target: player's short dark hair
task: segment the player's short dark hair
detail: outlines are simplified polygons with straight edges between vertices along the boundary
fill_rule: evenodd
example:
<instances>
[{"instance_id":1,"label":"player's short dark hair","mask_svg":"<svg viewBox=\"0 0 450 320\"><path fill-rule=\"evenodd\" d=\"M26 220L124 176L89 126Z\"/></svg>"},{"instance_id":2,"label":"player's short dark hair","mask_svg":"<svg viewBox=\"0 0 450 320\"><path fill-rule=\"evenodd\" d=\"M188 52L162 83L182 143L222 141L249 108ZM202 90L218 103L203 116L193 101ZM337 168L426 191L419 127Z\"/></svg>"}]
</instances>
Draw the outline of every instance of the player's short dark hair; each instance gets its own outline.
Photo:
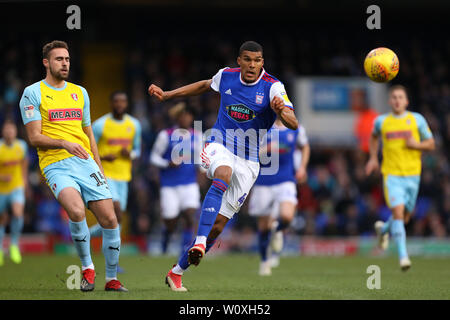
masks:
<instances>
[{"instance_id":1,"label":"player's short dark hair","mask_svg":"<svg viewBox=\"0 0 450 320\"><path fill-rule=\"evenodd\" d=\"M120 94L125 94L123 95L127 96L127 93L125 91L121 90L118 90L114 91L111 93L109 99L110 97L110 101L114 101L113 100L116 96Z\"/></svg>"},{"instance_id":2,"label":"player's short dark hair","mask_svg":"<svg viewBox=\"0 0 450 320\"><path fill-rule=\"evenodd\" d=\"M48 59L49 57L49 52L54 49L57 48L64 48L68 50L69 50L67 43L63 41L57 40L53 40L53 41L44 45L42 51L43 57L44 59Z\"/></svg>"},{"instance_id":3,"label":"player's short dark hair","mask_svg":"<svg viewBox=\"0 0 450 320\"><path fill-rule=\"evenodd\" d=\"M261 52L262 55L263 53L263 47L258 43L254 41L245 41L241 46L239 50L239 56L241 55L243 51L257 52Z\"/></svg>"},{"instance_id":4,"label":"player's short dark hair","mask_svg":"<svg viewBox=\"0 0 450 320\"><path fill-rule=\"evenodd\" d=\"M399 90L405 91L404 92L407 98L409 97L408 90L406 87L400 84L397 84L392 86L388 89L388 93L390 94L394 91Z\"/></svg>"}]
</instances>

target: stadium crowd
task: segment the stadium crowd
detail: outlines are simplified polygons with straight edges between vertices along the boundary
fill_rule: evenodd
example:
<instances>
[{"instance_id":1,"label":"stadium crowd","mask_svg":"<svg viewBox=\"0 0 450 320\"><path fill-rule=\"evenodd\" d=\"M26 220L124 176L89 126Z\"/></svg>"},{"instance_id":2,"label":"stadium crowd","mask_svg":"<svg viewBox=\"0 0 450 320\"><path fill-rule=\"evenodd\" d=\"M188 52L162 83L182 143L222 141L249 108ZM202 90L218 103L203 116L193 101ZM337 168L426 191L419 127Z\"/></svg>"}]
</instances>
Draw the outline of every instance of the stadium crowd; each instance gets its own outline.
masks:
<instances>
[{"instance_id":1,"label":"stadium crowd","mask_svg":"<svg viewBox=\"0 0 450 320\"><path fill-rule=\"evenodd\" d=\"M130 113L142 122L143 152L134 169L134 177L130 186L128 211L132 235L159 232L160 221L158 169L149 164L150 151L158 132L171 125L166 109L175 102L158 102L147 95L147 87L152 82L168 90L194 81L211 77L223 66L235 66L236 51L241 41L228 41L219 34L213 37L183 36L176 37L150 36L144 43L129 39L124 75L130 100ZM400 58L400 74L393 82L406 85L410 90L411 110L420 112L427 119L437 143L436 151L424 155L423 167L420 190L414 217L407 227L407 235L445 237L450 234L450 105L449 66L445 58L450 55L450 40L435 42L420 34L412 38L404 37L396 41L392 48ZM373 222L379 219L386 220L389 215L382 192L380 175L367 178L363 171L368 156L357 148L316 148L311 144L311 160L308 170L309 182L299 187L298 215L292 225L294 232L305 235L342 236L373 235ZM268 72L275 75L286 84L288 95L294 78L298 75L363 76L362 62L370 45L356 35L351 43L341 37L331 40L319 33L298 39L293 35L256 39L264 45L265 64ZM18 108L18 103L24 87L42 78L43 72L40 62L41 39L18 39L10 38L0 44L0 124L7 117L13 117L18 124L20 137L24 139L24 131ZM36 152L29 148L30 170L24 232L50 232L69 237L63 212L40 175ZM204 131L214 124L220 98L212 92L199 97L190 98L187 102L196 112L196 120L201 120ZM233 220L232 227L236 230L256 229L256 224L247 214L247 204ZM82 72L79 59L73 59L71 67L71 81L82 84ZM207 191L210 181L199 175L202 196ZM74 58L78 55L78 42L69 42Z\"/></svg>"}]
</instances>

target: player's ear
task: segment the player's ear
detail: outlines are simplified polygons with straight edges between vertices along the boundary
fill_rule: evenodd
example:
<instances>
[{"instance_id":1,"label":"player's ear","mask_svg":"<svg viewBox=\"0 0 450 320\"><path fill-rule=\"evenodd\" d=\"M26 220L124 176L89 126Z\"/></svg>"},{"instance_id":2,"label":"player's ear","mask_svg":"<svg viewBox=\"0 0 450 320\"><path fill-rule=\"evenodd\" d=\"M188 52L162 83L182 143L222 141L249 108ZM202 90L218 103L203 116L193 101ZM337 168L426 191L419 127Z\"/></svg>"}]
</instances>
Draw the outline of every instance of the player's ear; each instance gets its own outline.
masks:
<instances>
[{"instance_id":1,"label":"player's ear","mask_svg":"<svg viewBox=\"0 0 450 320\"><path fill-rule=\"evenodd\" d=\"M47 69L49 65L49 63L48 59L45 58L41 61L43 61L43 64Z\"/></svg>"},{"instance_id":2,"label":"player's ear","mask_svg":"<svg viewBox=\"0 0 450 320\"><path fill-rule=\"evenodd\" d=\"M237 58L237 62L240 67L241 65L241 60L239 55Z\"/></svg>"}]
</instances>

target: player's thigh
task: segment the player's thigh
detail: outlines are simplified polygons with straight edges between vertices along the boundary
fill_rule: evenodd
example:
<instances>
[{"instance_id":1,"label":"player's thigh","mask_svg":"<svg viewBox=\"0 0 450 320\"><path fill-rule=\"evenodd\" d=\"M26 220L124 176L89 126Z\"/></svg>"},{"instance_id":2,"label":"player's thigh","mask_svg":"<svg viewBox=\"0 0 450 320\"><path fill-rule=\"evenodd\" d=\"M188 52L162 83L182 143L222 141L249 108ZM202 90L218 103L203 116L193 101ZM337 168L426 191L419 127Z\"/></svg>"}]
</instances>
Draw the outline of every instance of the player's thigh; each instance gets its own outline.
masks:
<instances>
[{"instance_id":1,"label":"player's thigh","mask_svg":"<svg viewBox=\"0 0 450 320\"><path fill-rule=\"evenodd\" d=\"M274 196L271 190L270 186L258 185L254 185L251 191L249 202L249 214L256 217L263 216L267 216L271 213L274 200Z\"/></svg>"},{"instance_id":2,"label":"player's thigh","mask_svg":"<svg viewBox=\"0 0 450 320\"><path fill-rule=\"evenodd\" d=\"M127 206L128 194L128 182L126 181L121 181L108 178L107 180L111 193L113 201L114 202L118 202L120 205L120 209L121 211L125 211Z\"/></svg>"},{"instance_id":3,"label":"player's thigh","mask_svg":"<svg viewBox=\"0 0 450 320\"><path fill-rule=\"evenodd\" d=\"M200 206L200 192L199 187L197 183L190 183L192 184L182 185L178 186L177 189L178 197L180 201L180 210L183 211L189 209L198 209Z\"/></svg>"},{"instance_id":4,"label":"player's thigh","mask_svg":"<svg viewBox=\"0 0 450 320\"><path fill-rule=\"evenodd\" d=\"M24 213L25 199L25 192L23 188L17 188L19 189L14 190L11 195L11 210L13 215L17 217L22 217Z\"/></svg>"},{"instance_id":5,"label":"player's thigh","mask_svg":"<svg viewBox=\"0 0 450 320\"><path fill-rule=\"evenodd\" d=\"M392 209L397 206L406 204L406 189L407 187L401 177L389 175L385 175L383 179L384 196L388 207Z\"/></svg>"},{"instance_id":6,"label":"player's thigh","mask_svg":"<svg viewBox=\"0 0 450 320\"><path fill-rule=\"evenodd\" d=\"M259 173L259 163L235 157L235 160L233 172L229 186L223 196L221 207L219 213L230 219L232 218L234 214L238 212L244 203Z\"/></svg>"},{"instance_id":7,"label":"player's thigh","mask_svg":"<svg viewBox=\"0 0 450 320\"><path fill-rule=\"evenodd\" d=\"M173 219L179 216L180 208L180 201L178 193L175 186L165 186L160 189L160 199L161 215L163 219Z\"/></svg>"},{"instance_id":8,"label":"player's thigh","mask_svg":"<svg viewBox=\"0 0 450 320\"><path fill-rule=\"evenodd\" d=\"M284 220L292 220L294 216L296 206L298 202L296 185L293 181L288 181L277 185L277 189L275 192L276 196L276 200L278 204L279 217Z\"/></svg>"},{"instance_id":9,"label":"player's thigh","mask_svg":"<svg viewBox=\"0 0 450 320\"><path fill-rule=\"evenodd\" d=\"M228 150L221 144L217 143L208 143L203 149L200 156L202 161L201 166L206 170L206 174L208 178L213 179L217 175L216 170L221 167L221 174L219 178L225 179L222 175L232 175L234 161L232 153Z\"/></svg>"},{"instance_id":10,"label":"player's thigh","mask_svg":"<svg viewBox=\"0 0 450 320\"><path fill-rule=\"evenodd\" d=\"M407 186L406 194L406 198L405 209L409 214L412 214L414 210L419 190L420 182L420 176L412 176L410 177L405 177L404 179Z\"/></svg>"},{"instance_id":11,"label":"player's thigh","mask_svg":"<svg viewBox=\"0 0 450 320\"><path fill-rule=\"evenodd\" d=\"M85 206L79 190L71 186L67 186L58 192L57 200L61 205L67 213L71 221L78 222L82 221L85 217Z\"/></svg>"}]
</instances>

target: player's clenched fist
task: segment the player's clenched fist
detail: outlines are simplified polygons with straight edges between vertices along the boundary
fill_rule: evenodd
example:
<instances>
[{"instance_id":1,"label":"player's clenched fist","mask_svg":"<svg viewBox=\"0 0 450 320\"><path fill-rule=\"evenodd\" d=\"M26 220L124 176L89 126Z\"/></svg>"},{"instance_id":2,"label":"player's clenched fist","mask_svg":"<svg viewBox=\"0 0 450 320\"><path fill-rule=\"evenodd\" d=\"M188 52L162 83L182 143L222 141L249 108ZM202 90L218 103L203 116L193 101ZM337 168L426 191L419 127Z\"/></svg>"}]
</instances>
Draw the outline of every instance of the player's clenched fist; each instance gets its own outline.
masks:
<instances>
[{"instance_id":1,"label":"player's clenched fist","mask_svg":"<svg viewBox=\"0 0 450 320\"><path fill-rule=\"evenodd\" d=\"M148 94L149 92L150 96L155 96L158 100L163 101L167 99L167 94L159 87L153 84L151 84L148 89Z\"/></svg>"},{"instance_id":2,"label":"player's clenched fist","mask_svg":"<svg viewBox=\"0 0 450 320\"><path fill-rule=\"evenodd\" d=\"M284 100L279 97L274 97L274 98L271 102L271 107L277 114L281 112L283 109L285 105Z\"/></svg>"}]
</instances>

